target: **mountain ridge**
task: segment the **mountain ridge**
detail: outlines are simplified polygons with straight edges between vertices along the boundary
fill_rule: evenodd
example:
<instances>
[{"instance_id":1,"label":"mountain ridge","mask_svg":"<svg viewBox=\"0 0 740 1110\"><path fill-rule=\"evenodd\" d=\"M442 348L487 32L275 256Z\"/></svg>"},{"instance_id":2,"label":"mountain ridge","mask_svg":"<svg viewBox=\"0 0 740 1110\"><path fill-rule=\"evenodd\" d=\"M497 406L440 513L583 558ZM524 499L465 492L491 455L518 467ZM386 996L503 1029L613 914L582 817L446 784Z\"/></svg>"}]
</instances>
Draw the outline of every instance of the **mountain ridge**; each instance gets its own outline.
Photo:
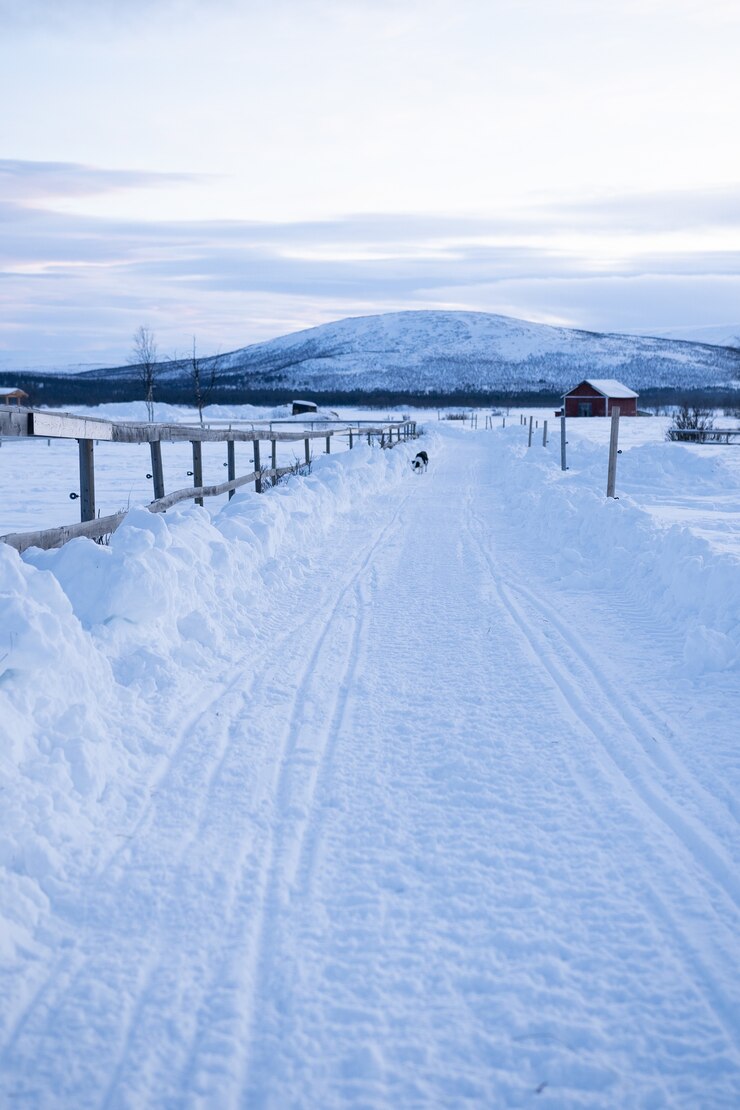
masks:
<instances>
[{"instance_id":1,"label":"mountain ridge","mask_svg":"<svg viewBox=\"0 0 740 1110\"><path fill-rule=\"evenodd\" d=\"M464 397L560 395L585 377L618 379L637 391L728 391L733 394L740 388L740 350L686 340L600 332L537 323L492 313L434 310L409 310L401 312L345 318L199 360L205 376L216 370L219 400L233 400L239 394L284 399L305 394L337 399ZM135 365L81 371L64 378L71 388L135 394L138 379ZM156 388L159 399L174 399L192 392L187 358L160 363Z\"/></svg>"},{"instance_id":2,"label":"mountain ridge","mask_svg":"<svg viewBox=\"0 0 740 1110\"><path fill-rule=\"evenodd\" d=\"M497 314L457 311L412 310L403 312L347 318L239 349L220 357L220 371L226 381L244 378L255 387L275 385L295 390L344 393L350 391L430 392L549 391L562 392L582 377L618 377L633 388L699 388L727 386L740 381L740 351L682 340L604 333L529 322Z\"/></svg>"}]
</instances>

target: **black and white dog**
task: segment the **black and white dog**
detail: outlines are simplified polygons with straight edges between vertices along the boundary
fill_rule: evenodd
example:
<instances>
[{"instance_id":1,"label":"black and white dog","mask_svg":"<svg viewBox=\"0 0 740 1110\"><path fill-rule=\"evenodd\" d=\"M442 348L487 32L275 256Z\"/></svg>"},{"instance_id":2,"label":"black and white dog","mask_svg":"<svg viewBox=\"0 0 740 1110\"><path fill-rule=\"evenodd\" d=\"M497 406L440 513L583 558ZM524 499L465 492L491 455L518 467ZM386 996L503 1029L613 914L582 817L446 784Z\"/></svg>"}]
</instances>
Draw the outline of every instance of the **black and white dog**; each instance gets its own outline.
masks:
<instances>
[{"instance_id":1,"label":"black and white dog","mask_svg":"<svg viewBox=\"0 0 740 1110\"><path fill-rule=\"evenodd\" d=\"M428 464L428 455L426 451L422 450L414 458L411 463L413 470L417 473L422 471L426 471Z\"/></svg>"}]
</instances>

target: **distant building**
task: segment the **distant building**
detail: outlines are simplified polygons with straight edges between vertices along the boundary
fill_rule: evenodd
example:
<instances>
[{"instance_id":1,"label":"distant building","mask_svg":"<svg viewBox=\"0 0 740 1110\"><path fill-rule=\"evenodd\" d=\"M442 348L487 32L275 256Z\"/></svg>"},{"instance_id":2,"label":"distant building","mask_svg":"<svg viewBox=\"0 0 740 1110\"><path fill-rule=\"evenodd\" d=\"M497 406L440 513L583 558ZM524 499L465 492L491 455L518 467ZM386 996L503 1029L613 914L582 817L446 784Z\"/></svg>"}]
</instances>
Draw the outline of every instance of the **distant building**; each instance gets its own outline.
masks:
<instances>
[{"instance_id":1,"label":"distant building","mask_svg":"<svg viewBox=\"0 0 740 1110\"><path fill-rule=\"evenodd\" d=\"M316 413L318 409L318 405L316 403L306 400L294 400L292 404L292 415L297 415L307 413Z\"/></svg>"},{"instance_id":2,"label":"distant building","mask_svg":"<svg viewBox=\"0 0 740 1110\"><path fill-rule=\"evenodd\" d=\"M27 400L29 395L21 389L17 388L11 389L3 386L0 390L0 404L10 405L14 403L19 406Z\"/></svg>"},{"instance_id":3,"label":"distant building","mask_svg":"<svg viewBox=\"0 0 740 1110\"><path fill-rule=\"evenodd\" d=\"M612 407L619 407L621 416L637 416L636 402L639 395L617 380L588 379L583 381L564 395L565 417L611 416Z\"/></svg>"}]
</instances>

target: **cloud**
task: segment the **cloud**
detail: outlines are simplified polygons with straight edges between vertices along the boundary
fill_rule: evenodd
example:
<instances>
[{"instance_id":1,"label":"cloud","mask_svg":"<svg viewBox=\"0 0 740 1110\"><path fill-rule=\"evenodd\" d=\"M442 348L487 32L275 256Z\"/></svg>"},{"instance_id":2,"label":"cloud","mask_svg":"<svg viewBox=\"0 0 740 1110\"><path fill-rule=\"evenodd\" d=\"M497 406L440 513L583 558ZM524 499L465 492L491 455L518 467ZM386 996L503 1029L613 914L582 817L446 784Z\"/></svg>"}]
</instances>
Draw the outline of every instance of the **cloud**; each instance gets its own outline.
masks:
<instances>
[{"instance_id":1,"label":"cloud","mask_svg":"<svg viewBox=\"0 0 740 1110\"><path fill-rule=\"evenodd\" d=\"M545 209L545 217L565 227L582 227L649 232L719 228L740 228L740 185L617 195L576 200L551 206Z\"/></svg>"},{"instance_id":2,"label":"cloud","mask_svg":"<svg viewBox=\"0 0 740 1110\"><path fill-rule=\"evenodd\" d=\"M53 201L117 189L190 181L188 177L102 169L70 163L5 161L0 163L0 335L0 362L66 362L95 357L111 363L125 360L132 332L143 321L156 328L163 347L177 348L195 329L203 346L230 348L340 316L406 308L449 307L496 311L602 330L645 330L732 322L732 303L740 303L740 223L740 208L733 190L720 189L598 198L500 213L486 218L368 213L327 220L291 222L113 220L53 210ZM727 248L718 249L716 229L722 229Z\"/></svg>"},{"instance_id":3,"label":"cloud","mask_svg":"<svg viewBox=\"0 0 740 1110\"><path fill-rule=\"evenodd\" d=\"M75 197L90 196L126 189L136 189L188 184L204 180L204 175L198 175L107 169L77 163L0 159L0 199L25 204Z\"/></svg>"}]
</instances>

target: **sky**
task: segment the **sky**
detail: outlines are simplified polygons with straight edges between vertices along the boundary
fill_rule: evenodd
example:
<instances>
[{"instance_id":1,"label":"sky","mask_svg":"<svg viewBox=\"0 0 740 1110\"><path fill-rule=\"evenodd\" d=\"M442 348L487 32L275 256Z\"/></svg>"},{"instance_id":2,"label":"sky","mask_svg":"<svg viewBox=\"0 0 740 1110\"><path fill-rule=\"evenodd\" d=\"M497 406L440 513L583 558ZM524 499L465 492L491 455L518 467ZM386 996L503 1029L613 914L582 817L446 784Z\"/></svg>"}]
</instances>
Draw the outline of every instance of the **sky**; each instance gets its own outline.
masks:
<instances>
[{"instance_id":1,"label":"sky","mask_svg":"<svg viewBox=\"0 0 740 1110\"><path fill-rule=\"evenodd\" d=\"M595 330L707 335L740 326L740 65L740 2L734 0L239 0L0 0L0 367L120 364L130 358L133 333L142 325L153 329L162 355L183 352L195 336L203 353L225 351L338 318L409 309L470 309Z\"/></svg>"}]
</instances>

